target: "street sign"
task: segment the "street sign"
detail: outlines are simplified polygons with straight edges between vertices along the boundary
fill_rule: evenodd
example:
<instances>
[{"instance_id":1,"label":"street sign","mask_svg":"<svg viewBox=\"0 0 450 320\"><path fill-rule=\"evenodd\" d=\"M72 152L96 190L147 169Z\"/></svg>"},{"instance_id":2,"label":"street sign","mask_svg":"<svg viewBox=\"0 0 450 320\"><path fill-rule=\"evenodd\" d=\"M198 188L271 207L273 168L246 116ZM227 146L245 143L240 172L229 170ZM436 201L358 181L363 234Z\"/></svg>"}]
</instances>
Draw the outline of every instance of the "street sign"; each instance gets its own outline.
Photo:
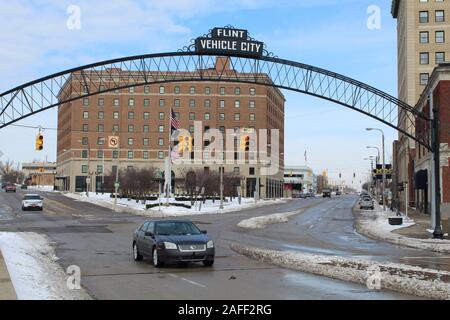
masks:
<instances>
[{"instance_id":1,"label":"street sign","mask_svg":"<svg viewBox=\"0 0 450 320\"><path fill-rule=\"evenodd\" d=\"M374 178L378 180L382 180L383 178L383 172L382 165L378 163L376 169L373 170L373 174ZM392 179L392 166L391 164L387 164L385 165L385 169L386 179L388 180Z\"/></svg>"},{"instance_id":2,"label":"street sign","mask_svg":"<svg viewBox=\"0 0 450 320\"><path fill-rule=\"evenodd\" d=\"M119 137L117 136L112 136L108 137L108 144L109 148L118 148L119 144Z\"/></svg>"},{"instance_id":3,"label":"street sign","mask_svg":"<svg viewBox=\"0 0 450 320\"><path fill-rule=\"evenodd\" d=\"M264 50L264 45L263 43L250 38L247 30L228 28L214 28L209 36L200 37L195 40L195 46L196 52L201 53L199 54L210 53L220 55L226 55L233 54L243 56L258 57L262 57Z\"/></svg>"},{"instance_id":4,"label":"street sign","mask_svg":"<svg viewBox=\"0 0 450 320\"><path fill-rule=\"evenodd\" d=\"M90 184L91 180L89 177L87 178L86 179L86 183L89 184Z\"/></svg>"}]
</instances>

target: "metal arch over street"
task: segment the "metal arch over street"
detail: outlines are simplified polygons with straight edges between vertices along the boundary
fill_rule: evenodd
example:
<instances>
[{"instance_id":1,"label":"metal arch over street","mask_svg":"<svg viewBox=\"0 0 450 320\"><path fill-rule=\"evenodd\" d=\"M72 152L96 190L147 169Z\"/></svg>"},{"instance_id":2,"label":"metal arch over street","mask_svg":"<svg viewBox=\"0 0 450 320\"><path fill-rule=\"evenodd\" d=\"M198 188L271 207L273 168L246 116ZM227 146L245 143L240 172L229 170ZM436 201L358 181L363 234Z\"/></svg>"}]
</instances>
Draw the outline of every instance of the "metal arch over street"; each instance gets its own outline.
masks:
<instances>
[{"instance_id":1,"label":"metal arch over street","mask_svg":"<svg viewBox=\"0 0 450 320\"><path fill-rule=\"evenodd\" d=\"M364 83L336 73L312 66L271 56L251 57L236 55L226 55L231 71L224 64L219 70L216 66L216 59L224 55L192 52L173 52L129 57L105 61L76 68L53 74L19 86L0 95L0 129L40 112L68 102L99 94L129 87L176 82L207 81L246 83L276 87L306 94L337 103L371 117L405 134L430 150L433 150L428 135L417 137L410 132L415 132L416 123L426 124L430 119L409 105L386 93ZM399 127L397 123L407 123L409 127ZM78 88L72 83L83 83ZM67 90L72 95L64 95ZM398 117L407 117L406 121Z\"/></svg>"}]
</instances>

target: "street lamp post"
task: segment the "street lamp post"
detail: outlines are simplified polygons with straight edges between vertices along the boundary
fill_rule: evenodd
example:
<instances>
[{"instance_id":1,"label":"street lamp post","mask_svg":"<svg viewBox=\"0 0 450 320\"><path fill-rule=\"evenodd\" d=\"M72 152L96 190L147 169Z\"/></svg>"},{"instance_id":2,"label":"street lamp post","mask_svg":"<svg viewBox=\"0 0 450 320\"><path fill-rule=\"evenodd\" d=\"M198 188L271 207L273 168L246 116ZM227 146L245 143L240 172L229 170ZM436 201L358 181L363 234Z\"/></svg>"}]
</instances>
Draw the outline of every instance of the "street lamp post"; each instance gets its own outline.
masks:
<instances>
[{"instance_id":1,"label":"street lamp post","mask_svg":"<svg viewBox=\"0 0 450 320\"><path fill-rule=\"evenodd\" d=\"M365 130L370 131L377 131L381 132L382 136L382 155L383 153L382 160L382 171L383 175L382 182L382 196L383 208L384 212L386 210L385 193L386 177L385 158L385 140L384 131L380 129L374 128L368 128ZM408 205L407 203L406 206Z\"/></svg>"},{"instance_id":2,"label":"street lamp post","mask_svg":"<svg viewBox=\"0 0 450 320\"><path fill-rule=\"evenodd\" d=\"M377 150L377 154L376 165L378 165L380 161L381 157L380 158L380 153L381 155L379 147L375 146L367 146L367 149L375 149ZM379 182L377 178L375 181L375 185L377 201L378 201L379 189ZM373 170L372 173L370 174L373 174Z\"/></svg>"},{"instance_id":3,"label":"street lamp post","mask_svg":"<svg viewBox=\"0 0 450 320\"><path fill-rule=\"evenodd\" d=\"M364 158L364 160L369 161L370 159L371 163L371 177L372 177L374 169L374 163L373 161L377 159L376 157L372 156L368 157L370 158ZM378 197L378 191L376 187L375 189L375 195L377 199ZM373 193L372 194L373 196Z\"/></svg>"}]
</instances>

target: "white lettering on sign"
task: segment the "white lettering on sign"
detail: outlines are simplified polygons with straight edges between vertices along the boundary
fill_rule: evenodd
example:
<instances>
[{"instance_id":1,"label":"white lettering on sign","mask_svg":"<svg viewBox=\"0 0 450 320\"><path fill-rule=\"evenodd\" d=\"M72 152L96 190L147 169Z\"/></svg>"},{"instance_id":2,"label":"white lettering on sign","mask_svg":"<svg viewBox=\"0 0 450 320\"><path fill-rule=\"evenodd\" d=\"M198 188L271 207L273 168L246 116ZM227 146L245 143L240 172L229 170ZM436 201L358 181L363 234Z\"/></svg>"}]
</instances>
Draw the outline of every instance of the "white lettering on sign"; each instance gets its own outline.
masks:
<instances>
[{"instance_id":1,"label":"white lettering on sign","mask_svg":"<svg viewBox=\"0 0 450 320\"><path fill-rule=\"evenodd\" d=\"M244 30L226 29L217 29L217 34L219 37L232 38L244 38L245 36L245 32Z\"/></svg>"},{"instance_id":2,"label":"white lettering on sign","mask_svg":"<svg viewBox=\"0 0 450 320\"><path fill-rule=\"evenodd\" d=\"M206 39L205 40L201 40L201 44L203 48L209 49L228 50L236 50L237 48L237 41L224 40Z\"/></svg>"},{"instance_id":3,"label":"white lettering on sign","mask_svg":"<svg viewBox=\"0 0 450 320\"><path fill-rule=\"evenodd\" d=\"M241 45L241 49L242 51L255 52L259 52L261 45L256 43L248 42L242 42Z\"/></svg>"}]
</instances>

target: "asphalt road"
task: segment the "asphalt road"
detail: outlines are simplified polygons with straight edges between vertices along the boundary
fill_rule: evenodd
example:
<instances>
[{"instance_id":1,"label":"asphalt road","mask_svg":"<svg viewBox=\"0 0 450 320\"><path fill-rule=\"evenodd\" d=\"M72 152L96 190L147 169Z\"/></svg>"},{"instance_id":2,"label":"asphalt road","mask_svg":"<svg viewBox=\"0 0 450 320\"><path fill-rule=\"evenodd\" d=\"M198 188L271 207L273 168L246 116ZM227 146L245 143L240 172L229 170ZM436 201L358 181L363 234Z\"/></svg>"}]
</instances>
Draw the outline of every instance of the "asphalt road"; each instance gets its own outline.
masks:
<instances>
[{"instance_id":1,"label":"asphalt road","mask_svg":"<svg viewBox=\"0 0 450 320\"><path fill-rule=\"evenodd\" d=\"M138 264L132 260L131 249L132 233L146 218L119 213L92 204L79 202L54 193L45 193L45 207L43 212L22 212L19 205L24 192L19 190L17 194L0 192L0 231L45 233L56 245L56 253L63 268L73 265L80 266L82 273L82 284L93 298L100 299L310 299L414 299L414 297L391 292L378 292L369 290L363 286L289 270L257 262L237 254L229 249L229 243L235 241L271 248L353 256L392 261L400 261L418 265L441 266L446 265L444 257L416 250L405 249L371 240L357 234L353 230L353 218L351 209L355 201L354 197L344 197L324 200L320 198L293 200L283 204L226 214L198 216L191 217L202 229L206 229L215 241L217 257L214 267L206 268L199 264L186 267L171 266L161 269L155 269L148 260ZM272 213L292 211L299 208L309 208L302 214L297 216L287 224L273 225L263 230L249 231L238 228L237 223L243 219Z\"/></svg>"}]
</instances>

